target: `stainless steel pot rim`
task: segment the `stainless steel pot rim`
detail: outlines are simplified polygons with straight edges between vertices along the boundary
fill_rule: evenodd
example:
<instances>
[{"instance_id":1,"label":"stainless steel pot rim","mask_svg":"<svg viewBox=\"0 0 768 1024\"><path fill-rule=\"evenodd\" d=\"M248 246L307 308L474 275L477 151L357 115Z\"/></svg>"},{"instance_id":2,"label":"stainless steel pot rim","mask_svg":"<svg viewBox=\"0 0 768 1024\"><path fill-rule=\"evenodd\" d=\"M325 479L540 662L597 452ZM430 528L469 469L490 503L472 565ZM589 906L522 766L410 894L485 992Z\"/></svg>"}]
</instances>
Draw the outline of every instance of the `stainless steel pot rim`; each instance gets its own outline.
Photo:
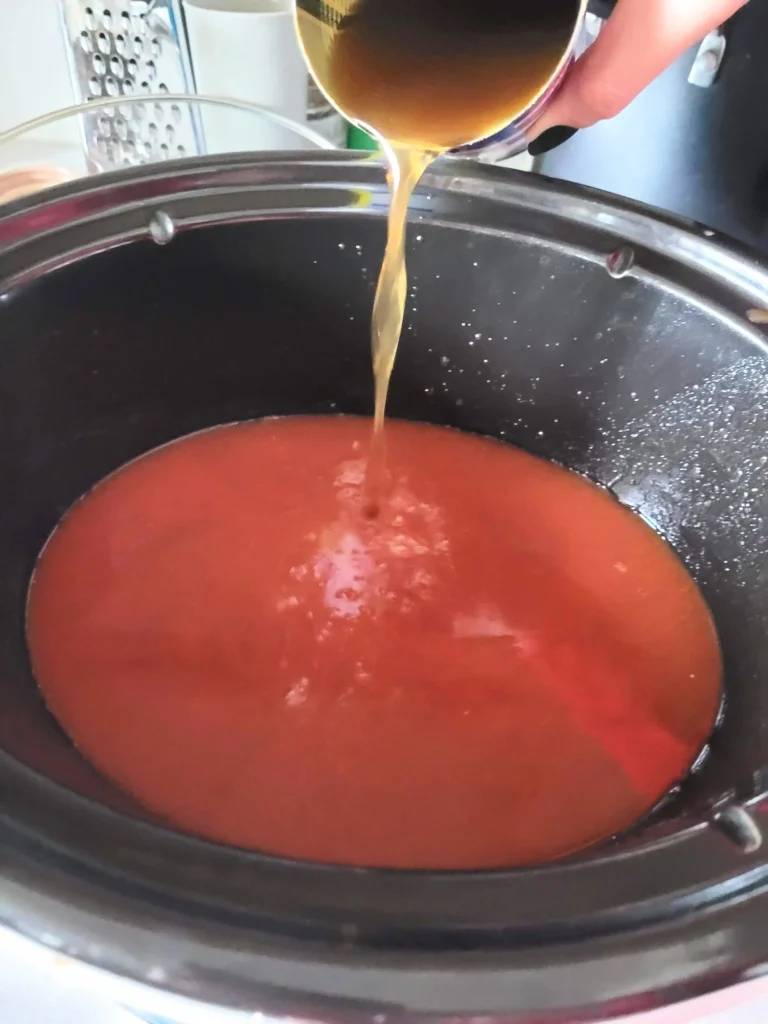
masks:
<instances>
[{"instance_id":1,"label":"stainless steel pot rim","mask_svg":"<svg viewBox=\"0 0 768 1024\"><path fill-rule=\"evenodd\" d=\"M370 192L369 196L350 203L348 209L359 215L369 205L378 213L388 202L383 185L383 165L374 153L363 156L355 152L320 151L307 154L287 153L236 154L171 161L155 167L139 167L76 180L0 207L0 256L19 242L117 209L141 205L149 214L144 227L149 232L152 214L165 205L179 227L198 224L198 218L172 208L174 203L215 190L221 193L259 188L293 188L306 192L316 186L334 191ZM607 244L595 257L607 259L622 247L633 246L673 259L712 278L715 283L738 292L745 302L733 310L743 319L748 308L764 306L768 297L768 271L745 246L740 246L701 225L592 189L477 163L462 157L445 157L426 173L411 208L418 211L424 206L424 194L434 189L480 203L487 202L556 218L559 223L587 229L602 236ZM313 206L305 202L303 209L309 213ZM215 209L207 217L216 220Z\"/></svg>"}]
</instances>

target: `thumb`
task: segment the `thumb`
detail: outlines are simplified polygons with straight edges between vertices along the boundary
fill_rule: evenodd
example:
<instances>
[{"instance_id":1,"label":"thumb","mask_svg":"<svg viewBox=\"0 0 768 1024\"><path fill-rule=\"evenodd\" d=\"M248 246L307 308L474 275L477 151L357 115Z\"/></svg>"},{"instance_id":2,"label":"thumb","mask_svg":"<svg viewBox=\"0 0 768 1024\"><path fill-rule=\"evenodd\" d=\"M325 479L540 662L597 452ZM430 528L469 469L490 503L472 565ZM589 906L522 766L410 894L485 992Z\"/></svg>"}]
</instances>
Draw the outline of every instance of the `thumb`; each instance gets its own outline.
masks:
<instances>
[{"instance_id":1,"label":"thumb","mask_svg":"<svg viewBox=\"0 0 768 1024\"><path fill-rule=\"evenodd\" d=\"M586 127L617 114L643 89L689 47L730 17L747 0L618 0L617 6L595 42L576 63L560 91L529 133L530 142L551 126Z\"/></svg>"}]
</instances>

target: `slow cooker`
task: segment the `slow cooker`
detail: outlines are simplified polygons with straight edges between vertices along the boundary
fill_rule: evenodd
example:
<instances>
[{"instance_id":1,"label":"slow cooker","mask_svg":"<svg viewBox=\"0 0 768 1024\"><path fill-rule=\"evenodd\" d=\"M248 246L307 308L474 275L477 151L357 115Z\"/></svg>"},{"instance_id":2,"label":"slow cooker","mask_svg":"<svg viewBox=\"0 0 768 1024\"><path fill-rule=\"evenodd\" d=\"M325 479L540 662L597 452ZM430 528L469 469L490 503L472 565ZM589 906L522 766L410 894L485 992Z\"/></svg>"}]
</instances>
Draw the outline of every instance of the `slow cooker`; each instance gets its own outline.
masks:
<instances>
[{"instance_id":1,"label":"slow cooker","mask_svg":"<svg viewBox=\"0 0 768 1024\"><path fill-rule=\"evenodd\" d=\"M89 486L126 461L177 436L221 422L292 413L370 413L372 400L368 321L383 243L388 199L382 168L369 158L329 154L217 158L131 170L62 186L6 207L0 220L0 659L0 922L45 946L112 973L230 1009L328 1021L497 1018L516 1024L572 1024L658 1006L758 975L768 961L768 854L762 840L768 814L768 527L765 476L768 423L768 347L754 311L768 308L768 269L714 232L599 193L450 159L428 172L411 206L409 310L391 395L391 414L492 435L566 465L610 488L668 538L700 586L716 618L725 662L725 708L704 764L658 811L627 834L570 860L524 871L441 873L345 869L288 861L198 840L163 827L89 768L49 716L32 678L24 637L25 594L35 557L60 516Z\"/></svg>"}]
</instances>

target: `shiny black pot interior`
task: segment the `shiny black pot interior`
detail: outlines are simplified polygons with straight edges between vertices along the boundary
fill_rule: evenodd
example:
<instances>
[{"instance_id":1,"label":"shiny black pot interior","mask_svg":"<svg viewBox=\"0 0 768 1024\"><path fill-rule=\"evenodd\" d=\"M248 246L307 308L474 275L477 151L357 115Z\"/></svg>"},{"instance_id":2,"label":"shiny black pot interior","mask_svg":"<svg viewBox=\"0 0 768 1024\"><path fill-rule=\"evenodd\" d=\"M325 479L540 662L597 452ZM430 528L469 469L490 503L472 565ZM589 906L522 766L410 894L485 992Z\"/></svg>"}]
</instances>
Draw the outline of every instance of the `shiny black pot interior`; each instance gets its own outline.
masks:
<instances>
[{"instance_id":1,"label":"shiny black pot interior","mask_svg":"<svg viewBox=\"0 0 768 1024\"><path fill-rule=\"evenodd\" d=\"M235 922L257 934L334 941L346 932L377 948L477 949L524 941L544 946L560 927L585 931L634 928L633 906L659 899L667 910L705 890L720 900L722 880L763 866L706 824L721 809L762 795L768 758L768 575L766 556L765 439L768 434L768 358L760 333L718 303L733 298L703 294L705 277L649 250L626 276L610 276L604 260L618 240L607 234L598 247L559 244L551 224L537 233L519 210L497 211L489 231L482 200L445 199L425 186L409 237L410 293L406 325L392 385L390 414L492 435L590 475L640 512L667 537L696 578L716 618L725 661L725 712L703 768L643 828L571 863L530 872L428 882L428 876L319 870L210 846L160 829L86 765L48 714L35 688L24 640L24 599L35 557L65 509L100 478L131 458L173 438L219 423L269 415L371 412L372 395L368 321L384 234L382 186L378 180L373 210L325 209L286 217L250 211L247 221L196 226L159 247L146 233L91 256L80 252L56 269L36 268L8 287L0 305L0 729L3 843L24 839L26 857L58 857L56 869L188 918ZM0 279L20 273L20 263L0 254ZM705 841L709 844L697 860L683 843Z\"/></svg>"}]
</instances>

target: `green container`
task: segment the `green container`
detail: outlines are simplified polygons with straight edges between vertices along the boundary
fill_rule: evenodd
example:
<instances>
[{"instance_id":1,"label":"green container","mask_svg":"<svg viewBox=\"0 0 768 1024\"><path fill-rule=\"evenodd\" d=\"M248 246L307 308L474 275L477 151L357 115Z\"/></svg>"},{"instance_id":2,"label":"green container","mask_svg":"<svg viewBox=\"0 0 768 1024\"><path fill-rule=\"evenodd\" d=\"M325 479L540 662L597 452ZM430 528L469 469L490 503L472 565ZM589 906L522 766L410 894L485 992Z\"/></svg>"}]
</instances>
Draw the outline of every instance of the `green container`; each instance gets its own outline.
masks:
<instances>
[{"instance_id":1,"label":"green container","mask_svg":"<svg viewBox=\"0 0 768 1024\"><path fill-rule=\"evenodd\" d=\"M367 132L355 125L349 124L347 139L347 148L353 150L375 151L379 148L377 141Z\"/></svg>"}]
</instances>

